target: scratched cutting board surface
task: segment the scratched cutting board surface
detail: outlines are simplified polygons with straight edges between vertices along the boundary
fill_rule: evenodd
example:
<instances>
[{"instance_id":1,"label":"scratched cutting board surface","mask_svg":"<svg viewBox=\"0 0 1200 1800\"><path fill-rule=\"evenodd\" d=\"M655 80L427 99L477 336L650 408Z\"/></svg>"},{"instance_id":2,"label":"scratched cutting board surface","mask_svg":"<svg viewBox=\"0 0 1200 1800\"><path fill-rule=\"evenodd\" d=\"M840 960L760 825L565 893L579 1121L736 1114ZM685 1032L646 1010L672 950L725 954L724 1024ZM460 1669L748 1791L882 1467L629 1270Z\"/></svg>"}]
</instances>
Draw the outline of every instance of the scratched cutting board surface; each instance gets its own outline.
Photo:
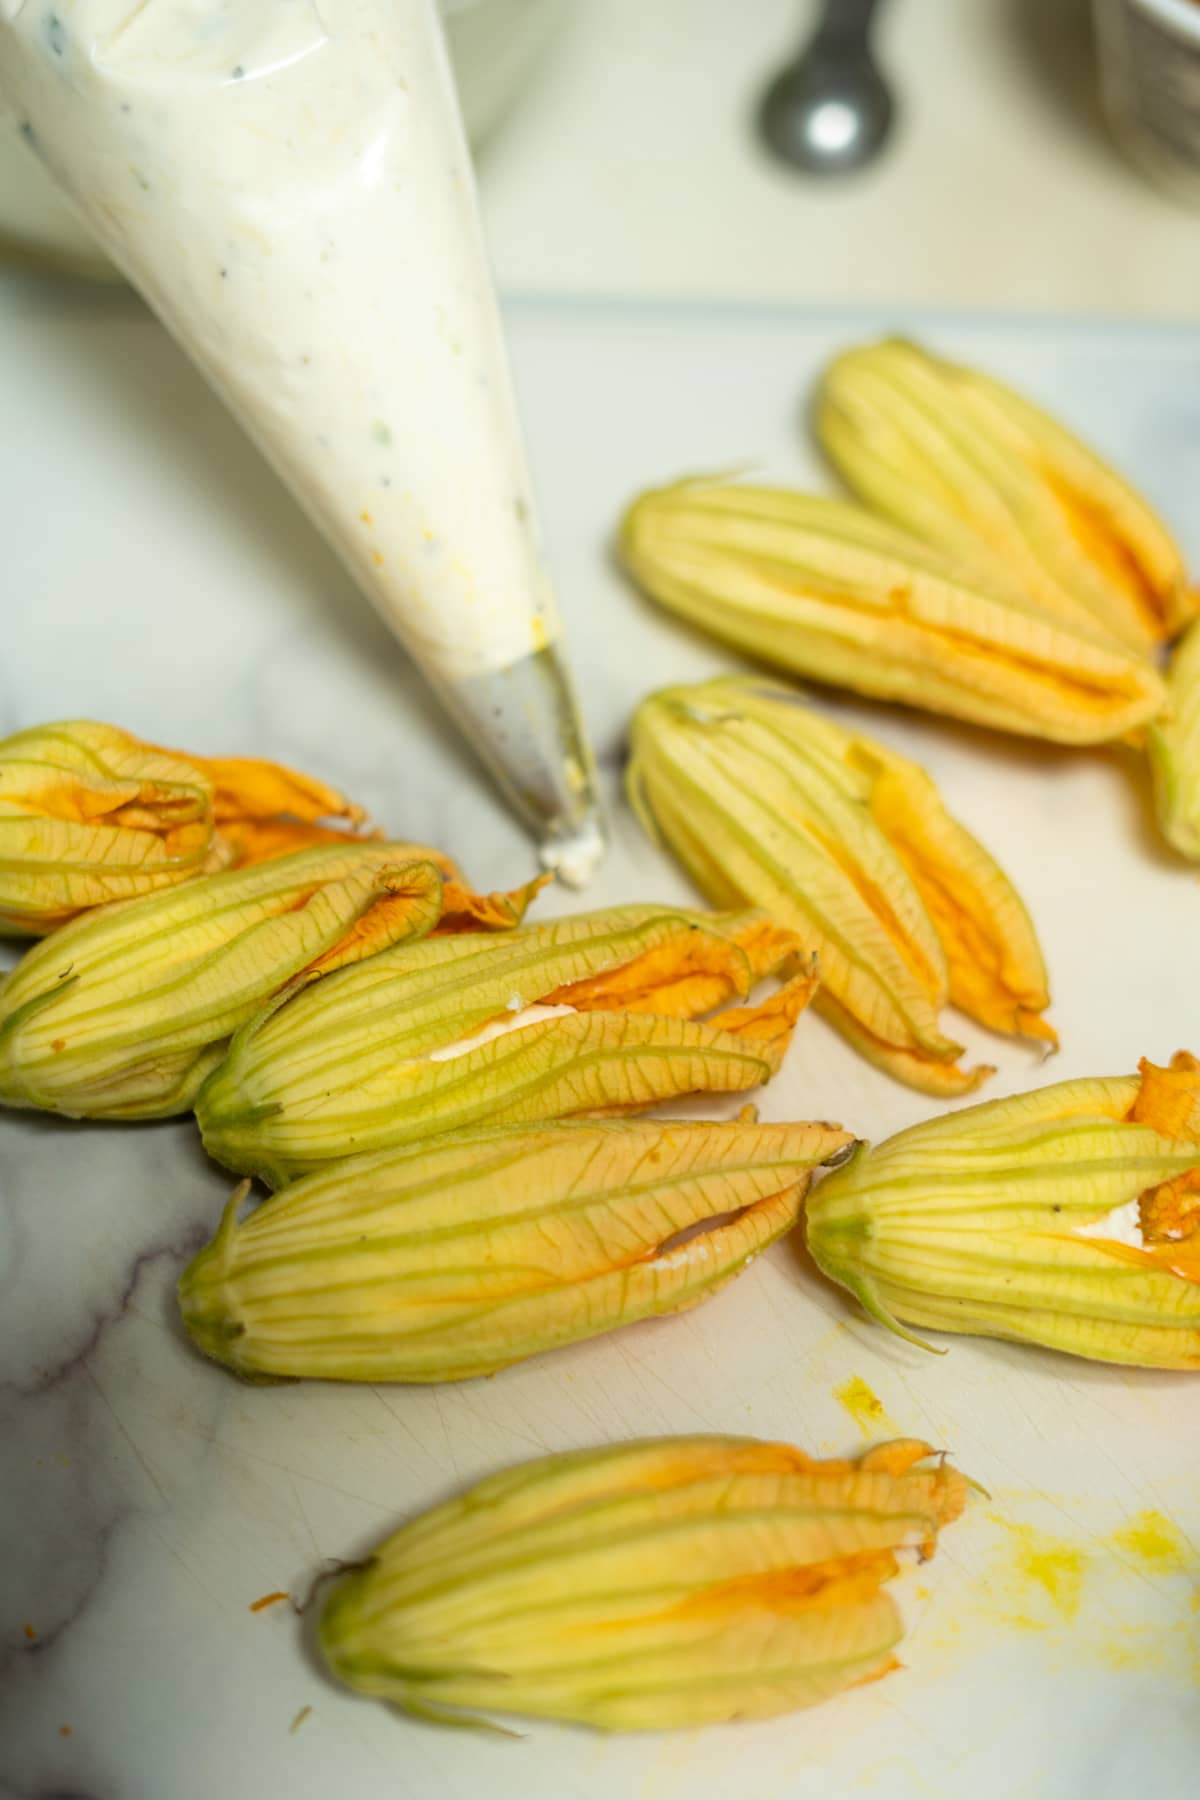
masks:
<instances>
[{"instance_id":1,"label":"scratched cutting board surface","mask_svg":"<svg viewBox=\"0 0 1200 1800\"><path fill-rule=\"evenodd\" d=\"M0 1791L109 1800L474 1798L690 1800L842 1793L894 1800L1117 1800L1140 1790L1168 1800L1194 1795L1200 1745L1200 1379L1094 1367L1019 1348L957 1340L935 1358L871 1328L784 1243L711 1304L478 1382L445 1389L244 1388L192 1354L174 1319L171 1288L184 1256L211 1230L230 1183L205 1163L187 1123L116 1130L9 1115L0 1120L0 1623L7 1669L0 1690ZM809 1714L703 1733L615 1739L535 1724L516 1742L416 1725L332 1686L312 1652L312 1618L249 1603L275 1588L303 1592L324 1557L356 1557L408 1513L517 1458L639 1434L712 1429L784 1438L827 1453L900 1432L943 1445L984 1488L931 1562L895 1585L909 1627L902 1672ZM0 291L0 730L71 713L97 715L194 750L274 754L340 782L400 834L440 841L486 886L521 878L531 855L367 607L179 353L128 294L10 280ZM621 504L637 488L687 471L750 465L768 475L827 482L805 439L803 397L834 346L897 323L1028 387L1127 466L1200 554L1200 332L1024 322L523 303L508 312L551 554L614 817L614 849L592 892L545 908L691 896L621 809L617 784L625 719L642 690L736 666L732 659L636 599L612 566L607 543ZM982 835L1027 894L1048 954L1064 1051L1054 1063L963 1026L970 1051L1000 1065L990 1096L1069 1076L1122 1071L1200 1037L1200 883L1155 843L1137 765L1120 755L1054 753L901 714L822 700L930 766L952 807ZM863 1065L811 1017L763 1103L764 1116L837 1118L876 1140L936 1109Z\"/></svg>"}]
</instances>

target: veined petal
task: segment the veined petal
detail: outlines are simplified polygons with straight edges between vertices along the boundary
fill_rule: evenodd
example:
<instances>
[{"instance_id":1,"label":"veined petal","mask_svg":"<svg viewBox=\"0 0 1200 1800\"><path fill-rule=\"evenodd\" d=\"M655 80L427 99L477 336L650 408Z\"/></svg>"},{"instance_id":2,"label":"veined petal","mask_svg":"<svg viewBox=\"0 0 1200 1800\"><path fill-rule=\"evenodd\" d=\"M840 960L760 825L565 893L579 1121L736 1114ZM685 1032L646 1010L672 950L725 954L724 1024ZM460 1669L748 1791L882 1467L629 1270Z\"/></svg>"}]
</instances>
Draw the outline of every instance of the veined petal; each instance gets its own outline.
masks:
<instances>
[{"instance_id":1,"label":"veined petal","mask_svg":"<svg viewBox=\"0 0 1200 1800\"><path fill-rule=\"evenodd\" d=\"M1149 659L1089 621L1074 623L1054 616L1011 584L956 560L852 504L797 493L699 478L640 496L627 511L621 530L621 555L631 574L653 599L763 660L813 679L990 726L1069 745L1126 738L1162 709L1165 687Z\"/></svg>"},{"instance_id":2,"label":"veined petal","mask_svg":"<svg viewBox=\"0 0 1200 1800\"><path fill-rule=\"evenodd\" d=\"M255 759L206 757L200 760L213 785L213 816L218 825L285 820L308 823L337 819L355 827L365 822L367 813L335 788L312 777L271 762Z\"/></svg>"},{"instance_id":3,"label":"veined petal","mask_svg":"<svg viewBox=\"0 0 1200 1800\"><path fill-rule=\"evenodd\" d=\"M689 1307L712 1294L795 1222L813 1169L843 1152L853 1139L835 1126L637 1121L481 1127L350 1160L294 1184L239 1223L245 1189L234 1196L217 1236L192 1262L179 1285L185 1323L201 1349L242 1375L413 1382L456 1380L489 1373L531 1355L641 1319Z\"/></svg>"},{"instance_id":4,"label":"veined petal","mask_svg":"<svg viewBox=\"0 0 1200 1800\"><path fill-rule=\"evenodd\" d=\"M820 981L816 959L812 958L806 969L786 982L768 997L754 1005L730 1010L720 1015L718 1022L723 1036L736 1038L745 1043L757 1045L772 1062L772 1074L778 1071L799 1017L819 990Z\"/></svg>"},{"instance_id":5,"label":"veined petal","mask_svg":"<svg viewBox=\"0 0 1200 1800\"><path fill-rule=\"evenodd\" d=\"M872 1065L917 1091L942 1099L960 1098L975 1091L995 1070L994 1066L983 1064L964 1069L959 1062L964 1047L949 1040L942 1040L941 1052L930 1046L905 1047L878 1036L862 1021L849 1012L827 988L823 987L817 996L815 1010L843 1036Z\"/></svg>"},{"instance_id":6,"label":"veined petal","mask_svg":"<svg viewBox=\"0 0 1200 1800\"><path fill-rule=\"evenodd\" d=\"M958 1068L961 1047L941 1031L938 1014L947 998L963 998L978 1017L1006 974L1031 1006L1038 994L1028 964L1041 958L1020 905L995 864L945 812L934 788L920 770L814 712L789 692L753 681L729 679L664 690L643 702L633 720L630 798L648 830L677 856L711 901L758 903L818 956L821 980L817 1009L877 1065L926 1093L961 1095L989 1073ZM956 906L928 904L939 878L962 890ZM976 948L985 964L977 973L966 961ZM989 1020L1014 1017L988 1004Z\"/></svg>"},{"instance_id":7,"label":"veined petal","mask_svg":"<svg viewBox=\"0 0 1200 1800\"><path fill-rule=\"evenodd\" d=\"M436 929L440 935L457 932L512 929L521 924L529 907L536 898L555 878L547 872L536 877L514 890L481 894L474 891L458 877L447 879L443 886L442 914ZM427 858L441 866L446 865L435 853ZM411 854L426 854L413 850Z\"/></svg>"},{"instance_id":8,"label":"veined petal","mask_svg":"<svg viewBox=\"0 0 1200 1800\"><path fill-rule=\"evenodd\" d=\"M764 1716L806 1705L889 1671L900 1619L880 1587L896 1573L898 1548L934 1545L940 1528L962 1512L968 1484L950 1468L922 1469L929 1447L915 1443L853 1463L812 1461L785 1445L716 1437L657 1440L547 1458L493 1478L401 1529L383 1544L366 1568L338 1582L320 1624L323 1649L335 1673L351 1685L423 1714L430 1703L568 1719L608 1729L658 1728Z\"/></svg>"},{"instance_id":9,"label":"veined petal","mask_svg":"<svg viewBox=\"0 0 1200 1800\"><path fill-rule=\"evenodd\" d=\"M1140 494L1093 451L1044 411L996 380L969 370L954 371L960 386L966 386L982 420L997 431L1044 481L1061 507L1088 577L1125 603L1125 629L1131 640L1138 630L1155 643L1171 640L1200 611L1200 593L1189 583L1185 559L1170 530Z\"/></svg>"},{"instance_id":10,"label":"veined petal","mask_svg":"<svg viewBox=\"0 0 1200 1800\"><path fill-rule=\"evenodd\" d=\"M725 994L749 992L757 964L737 940L743 930L759 952L769 936L772 962L784 963L794 951L787 933L763 934L757 915L737 921L664 908L627 906L491 936L450 935L388 952L325 979L244 1029L196 1104L206 1142L218 1161L277 1183L351 1152L381 1148L487 1120L524 1121L640 1108L693 1091L742 1091L775 1073L794 1020L814 983L804 974L745 1015L699 1023L676 1016L685 997L696 1012L712 1010L715 978ZM714 940L711 957L695 948L705 936ZM619 976L629 966L638 972L626 990Z\"/></svg>"},{"instance_id":11,"label":"veined petal","mask_svg":"<svg viewBox=\"0 0 1200 1800\"><path fill-rule=\"evenodd\" d=\"M310 850L258 866L193 880L169 891L90 911L30 950L0 988L0 1101L86 1117L145 1118L186 1111L208 1072L221 1060L229 1035L296 979L373 953L378 947L430 931L439 916L443 878L430 863L394 867L382 846L353 844Z\"/></svg>"},{"instance_id":12,"label":"veined petal","mask_svg":"<svg viewBox=\"0 0 1200 1800\"><path fill-rule=\"evenodd\" d=\"M578 1011L621 1010L693 1019L748 994L753 985L802 953L801 939L762 914L732 914L728 936L722 934L720 917L714 916L710 931L674 934L625 964L559 988L546 997L546 1004L567 1003Z\"/></svg>"},{"instance_id":13,"label":"veined petal","mask_svg":"<svg viewBox=\"0 0 1200 1800\"><path fill-rule=\"evenodd\" d=\"M449 857L427 846L385 840L382 833L363 830L364 812L333 787L277 764L254 759L190 757L143 743L116 727L89 721L69 721L20 732L0 742L0 932L40 936L99 906L151 894L235 865L244 868L318 847L351 851L364 843L378 848L375 866L432 863L447 877L440 930L504 930L518 924L547 876L505 894L479 894L470 889ZM376 914L378 942L392 941Z\"/></svg>"},{"instance_id":14,"label":"veined petal","mask_svg":"<svg viewBox=\"0 0 1200 1800\"><path fill-rule=\"evenodd\" d=\"M468 931L507 930L520 924L530 904L554 877L545 873L508 892L477 893L463 878L455 862L443 852L429 845L388 839L381 830L364 834L347 828L277 819L236 820L222 827L219 839L235 852L238 867L246 867L309 847L367 841L386 849L389 859L399 865L416 861L431 863L444 874L442 912L436 929L439 934Z\"/></svg>"},{"instance_id":15,"label":"veined petal","mask_svg":"<svg viewBox=\"0 0 1200 1800\"><path fill-rule=\"evenodd\" d=\"M1153 776L1156 808L1161 829L1174 848L1185 857L1200 862L1200 624L1194 624L1175 649L1168 674L1166 709L1148 728L1147 745Z\"/></svg>"},{"instance_id":16,"label":"veined petal","mask_svg":"<svg viewBox=\"0 0 1200 1800\"><path fill-rule=\"evenodd\" d=\"M948 813L933 782L920 767L859 737L850 755L865 764L871 776L870 811L914 879L947 957L950 1001L968 1015L993 1030L1058 1044L1057 1033L1042 1016L1050 1000L1043 956L1027 910L1006 875L977 839Z\"/></svg>"},{"instance_id":17,"label":"veined petal","mask_svg":"<svg viewBox=\"0 0 1200 1800\"><path fill-rule=\"evenodd\" d=\"M112 727L87 721L72 721L19 732L0 742L0 932L35 936L54 929L87 908L170 886L226 863L229 856L213 843L209 786L197 765L156 751Z\"/></svg>"},{"instance_id":18,"label":"veined petal","mask_svg":"<svg viewBox=\"0 0 1200 1800\"><path fill-rule=\"evenodd\" d=\"M976 569L984 578L1027 595L1048 615L1071 627L1082 624L1140 649L1172 637L1198 610L1179 547L1148 504L1104 462L1048 415L1006 386L900 339L850 349L833 360L823 376L816 409L817 435L841 474L870 505Z\"/></svg>"},{"instance_id":19,"label":"veined petal","mask_svg":"<svg viewBox=\"0 0 1200 1800\"><path fill-rule=\"evenodd\" d=\"M157 748L113 726L87 720L62 722L22 731L0 742L0 932L41 936L94 907L155 892L227 867L253 849L255 859L323 841L345 841L345 834L315 824L322 817L337 817L356 827L364 815L334 789L275 764L247 759L204 759Z\"/></svg>"},{"instance_id":20,"label":"veined petal","mask_svg":"<svg viewBox=\"0 0 1200 1800\"><path fill-rule=\"evenodd\" d=\"M304 976L312 979L366 959L395 944L425 936L440 924L445 886L439 869L429 862L407 862L398 864L380 863L375 872L376 894L371 904L342 934L330 948L304 966Z\"/></svg>"},{"instance_id":21,"label":"veined petal","mask_svg":"<svg viewBox=\"0 0 1200 1800\"><path fill-rule=\"evenodd\" d=\"M338 825L276 817L254 818L228 817L217 830L218 841L226 847L230 861L240 867L246 867L304 849L325 845L343 845L349 842L382 842L385 834L380 830L364 830L352 824ZM449 861L436 852L428 851L428 857L440 866Z\"/></svg>"},{"instance_id":22,"label":"veined petal","mask_svg":"<svg viewBox=\"0 0 1200 1800\"><path fill-rule=\"evenodd\" d=\"M401 1144L435 1133L456 1131L490 1120L516 1123L577 1116L603 1117L638 1110L693 1092L741 1092L763 1084L779 1071L785 1028L772 1018L773 1036L764 1042L708 1024L632 1013L594 1012L536 1021L447 1060L425 1057L386 1064L376 1048L343 1055L338 1035L297 1038L294 1078L287 1055L250 1059L251 1040L234 1047L235 1069L218 1069L195 1103L205 1143L215 1159L240 1172L256 1174L275 1186L353 1153ZM333 1059L322 1085L311 1055L320 1040ZM289 1004L300 1007L304 993Z\"/></svg>"},{"instance_id":23,"label":"veined petal","mask_svg":"<svg viewBox=\"0 0 1200 1800\"><path fill-rule=\"evenodd\" d=\"M809 1247L820 1268L851 1290L878 1321L1023 1340L1105 1361L1171 1368L1200 1368L1200 1293L1196 1273L1200 1136L1195 1113L1200 1066L1182 1054L1166 1072L1144 1064L1141 1077L1063 1083L1029 1095L978 1106L906 1131L833 1173L810 1198L806 1212Z\"/></svg>"}]
</instances>

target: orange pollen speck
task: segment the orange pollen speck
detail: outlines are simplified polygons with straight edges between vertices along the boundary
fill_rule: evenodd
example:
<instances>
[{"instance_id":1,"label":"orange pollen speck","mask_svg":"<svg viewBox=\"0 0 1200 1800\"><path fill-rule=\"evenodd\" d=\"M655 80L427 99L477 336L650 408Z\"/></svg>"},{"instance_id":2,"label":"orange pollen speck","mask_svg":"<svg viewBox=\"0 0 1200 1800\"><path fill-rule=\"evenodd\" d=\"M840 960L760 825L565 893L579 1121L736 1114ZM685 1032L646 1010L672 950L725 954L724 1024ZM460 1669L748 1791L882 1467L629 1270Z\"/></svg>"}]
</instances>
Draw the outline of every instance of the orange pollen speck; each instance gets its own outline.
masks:
<instances>
[{"instance_id":1,"label":"orange pollen speck","mask_svg":"<svg viewBox=\"0 0 1200 1800\"><path fill-rule=\"evenodd\" d=\"M277 1590L260 1597L250 1604L249 1611L256 1613L282 1601L288 1600L289 1596L286 1591Z\"/></svg>"}]
</instances>

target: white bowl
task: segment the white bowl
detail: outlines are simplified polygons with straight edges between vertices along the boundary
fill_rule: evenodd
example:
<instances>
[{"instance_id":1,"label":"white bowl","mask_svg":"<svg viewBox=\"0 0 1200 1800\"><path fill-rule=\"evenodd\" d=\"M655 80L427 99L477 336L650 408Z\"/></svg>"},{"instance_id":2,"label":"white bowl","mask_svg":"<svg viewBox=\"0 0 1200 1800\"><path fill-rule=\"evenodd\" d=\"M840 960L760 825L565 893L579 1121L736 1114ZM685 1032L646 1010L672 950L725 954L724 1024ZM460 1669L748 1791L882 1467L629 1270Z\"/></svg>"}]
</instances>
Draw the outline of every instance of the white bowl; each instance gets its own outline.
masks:
<instances>
[{"instance_id":1,"label":"white bowl","mask_svg":"<svg viewBox=\"0 0 1200 1800\"><path fill-rule=\"evenodd\" d=\"M440 0L468 131L476 147L512 104L563 15L564 0ZM115 273L88 231L18 135L17 122L0 111L0 257L81 274L113 278Z\"/></svg>"}]
</instances>

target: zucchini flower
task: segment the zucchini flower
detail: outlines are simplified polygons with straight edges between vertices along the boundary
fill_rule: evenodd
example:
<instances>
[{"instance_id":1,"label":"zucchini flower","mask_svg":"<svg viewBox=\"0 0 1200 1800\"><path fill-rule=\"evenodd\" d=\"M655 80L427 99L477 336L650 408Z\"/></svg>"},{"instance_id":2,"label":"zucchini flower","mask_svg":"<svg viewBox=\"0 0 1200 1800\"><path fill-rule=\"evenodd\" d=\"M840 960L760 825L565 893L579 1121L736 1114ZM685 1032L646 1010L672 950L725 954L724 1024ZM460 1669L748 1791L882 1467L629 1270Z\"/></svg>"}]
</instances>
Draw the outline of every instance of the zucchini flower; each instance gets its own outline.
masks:
<instances>
[{"instance_id":1,"label":"zucchini flower","mask_svg":"<svg viewBox=\"0 0 1200 1800\"><path fill-rule=\"evenodd\" d=\"M795 1224L814 1168L845 1154L853 1138L828 1124L607 1121L483 1127L347 1160L291 1185L239 1224L246 1185L233 1196L216 1237L185 1270L179 1290L184 1321L198 1347L242 1376L309 1377L356 1381L437 1382L486 1375L525 1358L638 1320L690 1307L715 1292Z\"/></svg>"},{"instance_id":2,"label":"zucchini flower","mask_svg":"<svg viewBox=\"0 0 1200 1800\"><path fill-rule=\"evenodd\" d=\"M1168 703L1166 712L1148 728L1147 741L1153 774L1156 808L1161 829L1172 846L1186 858L1200 861L1200 623L1192 627L1173 653L1168 679Z\"/></svg>"},{"instance_id":3,"label":"zucchini flower","mask_svg":"<svg viewBox=\"0 0 1200 1800\"><path fill-rule=\"evenodd\" d=\"M380 1150L486 1122L517 1123L636 1110L695 1091L744 1092L776 1074L796 1020L817 984L807 969L760 1003L700 1021L797 958L795 936L753 912L718 917L653 906L628 906L501 934L445 936L383 952L367 963L329 977L249 1022L196 1100L205 1146L218 1163L277 1185L349 1154Z\"/></svg>"},{"instance_id":4,"label":"zucchini flower","mask_svg":"<svg viewBox=\"0 0 1200 1800\"><path fill-rule=\"evenodd\" d=\"M907 1336L902 1324L1030 1342L1106 1362L1200 1370L1200 1061L1181 1052L1165 1070L1143 1060L1137 1077L1070 1081L1023 1096L974 1107L902 1132L876 1149L866 1148L813 1192L807 1207L807 1243L818 1266L852 1292L875 1319Z\"/></svg>"},{"instance_id":5,"label":"zucchini flower","mask_svg":"<svg viewBox=\"0 0 1200 1800\"><path fill-rule=\"evenodd\" d=\"M89 721L68 721L22 731L0 742L0 934L42 936L94 906L156 892L263 854L257 840L281 838L279 849L292 850L322 839L345 843L349 832L316 824L323 818L339 818L356 828L365 815L333 788L269 762L191 757L145 744L116 727Z\"/></svg>"},{"instance_id":6,"label":"zucchini flower","mask_svg":"<svg viewBox=\"0 0 1200 1800\"><path fill-rule=\"evenodd\" d=\"M606 1730L664 1729L768 1717L820 1702L894 1670L903 1623L884 1585L898 1573L897 1550L931 1556L940 1530L963 1512L968 1481L943 1461L920 1467L932 1453L924 1443L903 1440L873 1449L856 1460L815 1462L789 1445L734 1437L701 1436L645 1440L543 1458L497 1475L405 1525L383 1543L366 1565L338 1579L319 1623L322 1650L337 1678L419 1717L463 1725L479 1710L569 1721Z\"/></svg>"},{"instance_id":7,"label":"zucchini flower","mask_svg":"<svg viewBox=\"0 0 1200 1800\"><path fill-rule=\"evenodd\" d=\"M0 1103L93 1118L130 1119L158 1117L187 1111L206 1076L221 1061L232 1033L285 987L431 930L439 919L443 893L442 874L427 861L396 865L388 846L350 842L341 847L322 846L251 867L195 879L168 891L89 912L34 946L0 985Z\"/></svg>"},{"instance_id":8,"label":"zucchini flower","mask_svg":"<svg viewBox=\"0 0 1200 1800\"><path fill-rule=\"evenodd\" d=\"M1027 911L1001 869L972 835L947 812L935 785L918 765L819 715L788 690L752 680L724 679L662 691L643 702L634 717L627 791L647 831L675 854L712 904L759 904L818 956L822 984L814 1005L870 1062L925 1093L957 1096L976 1087L988 1069L965 1070L957 1063L963 1048L942 1034L938 1013L948 1001L992 1030L1057 1042L1041 1015L1048 1003L1045 966Z\"/></svg>"},{"instance_id":9,"label":"zucchini flower","mask_svg":"<svg viewBox=\"0 0 1200 1800\"><path fill-rule=\"evenodd\" d=\"M1143 652L1175 635L1198 611L1198 595L1189 585L1183 555L1162 519L1112 468L1050 416L1001 383L896 339L852 349L833 360L824 374L817 399L816 430L823 446L846 481L866 503L1001 585L1006 582L1067 629L1091 625Z\"/></svg>"},{"instance_id":10,"label":"zucchini flower","mask_svg":"<svg viewBox=\"0 0 1200 1800\"><path fill-rule=\"evenodd\" d=\"M552 873L542 873L514 890L482 893L472 889L454 860L435 847L408 841L385 839L383 832L373 831L367 839L351 840L343 829L287 820L271 820L252 824L247 830L222 828L221 841L233 843L237 850L237 867L247 867L317 845L343 846L352 841L369 842L373 851L395 865L416 861L432 863L443 875L442 913L434 930L437 936L455 932L512 929L522 921L531 902L555 879Z\"/></svg>"},{"instance_id":11,"label":"zucchini flower","mask_svg":"<svg viewBox=\"0 0 1200 1800\"><path fill-rule=\"evenodd\" d=\"M621 554L631 574L654 600L758 659L817 681L1014 733L1077 746L1127 737L1162 708L1165 687L1148 659L1111 638L1101 627L1054 618L1030 598L963 565L860 507L840 501L701 478L642 495L628 510L621 532Z\"/></svg>"}]
</instances>

